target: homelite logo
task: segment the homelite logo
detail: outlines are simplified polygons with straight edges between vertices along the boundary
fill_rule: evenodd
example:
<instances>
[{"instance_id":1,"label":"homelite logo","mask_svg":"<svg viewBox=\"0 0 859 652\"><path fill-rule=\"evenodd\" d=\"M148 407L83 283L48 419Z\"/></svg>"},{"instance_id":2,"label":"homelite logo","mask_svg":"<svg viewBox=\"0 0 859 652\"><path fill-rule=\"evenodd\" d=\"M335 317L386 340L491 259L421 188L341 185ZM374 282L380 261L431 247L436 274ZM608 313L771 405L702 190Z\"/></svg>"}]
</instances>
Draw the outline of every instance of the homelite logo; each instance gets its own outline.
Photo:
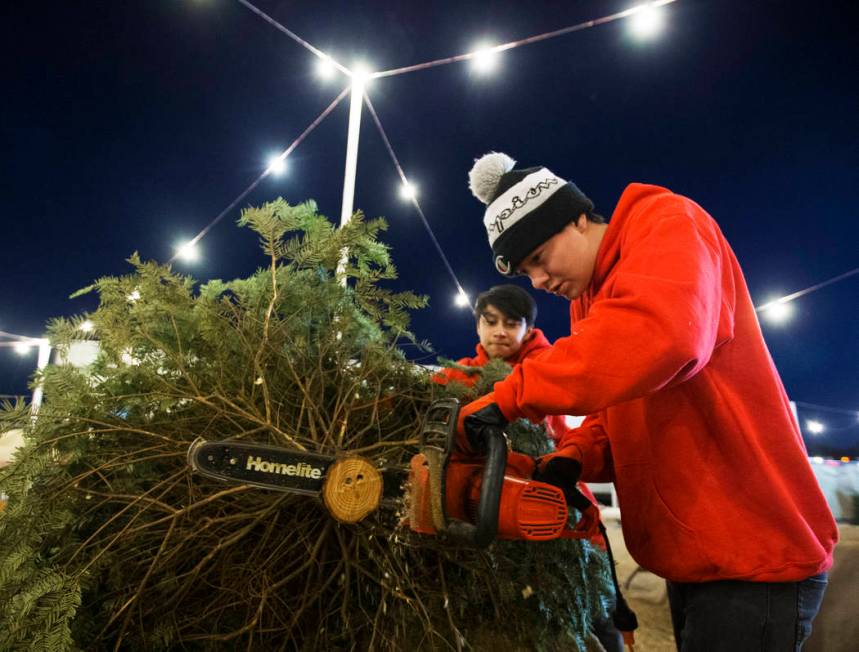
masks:
<instances>
[{"instance_id":1,"label":"homelite logo","mask_svg":"<svg viewBox=\"0 0 859 652\"><path fill-rule=\"evenodd\" d=\"M297 464L286 464L266 461L259 457L248 456L246 470L253 470L265 473L295 476L314 479L318 479L322 477L323 469L315 467L303 462Z\"/></svg>"}]
</instances>

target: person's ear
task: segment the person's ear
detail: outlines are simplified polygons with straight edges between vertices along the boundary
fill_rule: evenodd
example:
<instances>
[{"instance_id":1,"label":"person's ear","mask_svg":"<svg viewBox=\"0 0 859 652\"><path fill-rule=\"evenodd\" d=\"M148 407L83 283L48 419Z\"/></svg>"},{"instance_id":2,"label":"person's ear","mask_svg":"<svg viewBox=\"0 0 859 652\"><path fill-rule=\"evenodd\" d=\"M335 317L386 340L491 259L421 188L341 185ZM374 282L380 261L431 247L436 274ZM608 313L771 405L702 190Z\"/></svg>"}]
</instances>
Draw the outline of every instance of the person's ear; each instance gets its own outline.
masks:
<instances>
[{"instance_id":1,"label":"person's ear","mask_svg":"<svg viewBox=\"0 0 859 652\"><path fill-rule=\"evenodd\" d=\"M524 342L531 338L533 334L534 328L533 326L528 326L522 341Z\"/></svg>"},{"instance_id":2,"label":"person's ear","mask_svg":"<svg viewBox=\"0 0 859 652\"><path fill-rule=\"evenodd\" d=\"M580 233L584 233L588 227L588 222L586 214L582 213L575 222L575 227Z\"/></svg>"}]
</instances>

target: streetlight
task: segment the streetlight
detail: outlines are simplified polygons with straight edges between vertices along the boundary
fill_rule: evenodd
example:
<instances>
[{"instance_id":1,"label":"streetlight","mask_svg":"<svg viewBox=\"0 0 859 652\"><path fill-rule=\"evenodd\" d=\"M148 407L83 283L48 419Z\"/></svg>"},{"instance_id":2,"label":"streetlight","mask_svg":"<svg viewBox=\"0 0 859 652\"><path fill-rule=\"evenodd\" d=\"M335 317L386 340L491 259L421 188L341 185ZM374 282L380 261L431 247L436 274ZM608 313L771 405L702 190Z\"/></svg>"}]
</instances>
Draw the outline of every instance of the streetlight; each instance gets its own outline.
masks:
<instances>
[{"instance_id":1,"label":"streetlight","mask_svg":"<svg viewBox=\"0 0 859 652\"><path fill-rule=\"evenodd\" d=\"M351 71L353 82L353 84L360 83L362 87L366 86L372 77L374 71L370 65L363 61L358 61L353 64Z\"/></svg>"}]
</instances>

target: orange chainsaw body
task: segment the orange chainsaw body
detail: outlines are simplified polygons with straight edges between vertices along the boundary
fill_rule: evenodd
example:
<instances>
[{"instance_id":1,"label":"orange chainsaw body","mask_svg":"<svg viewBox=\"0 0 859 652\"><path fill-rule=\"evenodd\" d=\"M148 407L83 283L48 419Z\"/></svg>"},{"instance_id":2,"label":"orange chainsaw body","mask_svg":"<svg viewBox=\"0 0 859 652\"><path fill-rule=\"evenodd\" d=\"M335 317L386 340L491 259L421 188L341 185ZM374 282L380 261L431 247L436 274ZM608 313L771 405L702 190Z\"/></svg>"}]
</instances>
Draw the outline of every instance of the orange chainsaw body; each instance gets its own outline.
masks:
<instances>
[{"instance_id":1,"label":"orange chainsaw body","mask_svg":"<svg viewBox=\"0 0 859 652\"><path fill-rule=\"evenodd\" d=\"M567 526L568 516L567 504L563 492L555 486L526 478L530 473L530 465L526 470L525 457L511 454L507 461L500 497L497 539L542 541L560 538L580 538ZM453 456L446 467L443 495L445 518L469 522L475 521L481 490L483 465L481 461ZM413 531L423 534L434 535L438 533L432 514L432 492L429 467L423 454L417 454L411 459L409 490L409 526Z\"/></svg>"}]
</instances>

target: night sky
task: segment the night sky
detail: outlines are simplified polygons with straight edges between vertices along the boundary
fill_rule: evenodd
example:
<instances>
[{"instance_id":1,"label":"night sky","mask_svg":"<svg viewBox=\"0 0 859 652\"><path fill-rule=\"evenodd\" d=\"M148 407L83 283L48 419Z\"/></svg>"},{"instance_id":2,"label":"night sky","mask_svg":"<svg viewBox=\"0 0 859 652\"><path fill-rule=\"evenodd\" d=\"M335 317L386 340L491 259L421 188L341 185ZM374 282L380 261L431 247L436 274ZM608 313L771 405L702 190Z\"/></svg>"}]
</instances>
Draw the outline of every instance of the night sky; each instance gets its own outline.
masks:
<instances>
[{"instance_id":1,"label":"night sky","mask_svg":"<svg viewBox=\"0 0 859 652\"><path fill-rule=\"evenodd\" d=\"M634 40L623 20L505 52L493 75L477 76L465 62L374 81L367 90L406 173L419 186L421 206L461 282L472 295L503 280L492 268L479 205L466 186L472 159L490 150L505 151L525 166L544 165L583 188L607 217L628 182L657 183L696 200L716 218L738 255L757 305L859 267L859 65L854 2L787 2L756 0L681 0L665 8L666 29L647 43ZM39 337L48 318L92 310L94 298L68 299L71 293L103 275L129 272L125 257L138 250L144 258L167 261L176 244L193 236L235 199L266 167L268 157L289 145L346 85L346 78L318 79L313 55L234 0L55 1L2 3L0 26L3 68L0 137L2 149L2 282L0 286L0 330ZM288 2L257 0L257 7L348 66L360 58L378 71L472 51L479 40L502 43L594 19L631 6L629 2ZM394 287L429 294L432 307L414 315L413 330L445 356L460 357L474 350L474 323L468 311L453 306L454 286L412 206L398 198L398 178L368 112L364 111L355 206L390 223L386 237L401 275ZM859 274L794 301L794 319L780 326L763 324L768 345L792 400L859 411ZM239 206L256 205L281 196L293 203L315 198L322 213L339 220L349 101L345 101L294 151L286 175L266 179ZM245 277L264 262L253 234L236 226L237 207L201 241L202 261L176 266L200 279ZM855 414L800 409L801 422L814 417L828 426L823 435L805 435L811 449L859 447L859 420ZM23 394L36 360L0 348L0 394ZM539 324L552 340L569 332L567 301L538 293Z\"/></svg>"}]
</instances>

